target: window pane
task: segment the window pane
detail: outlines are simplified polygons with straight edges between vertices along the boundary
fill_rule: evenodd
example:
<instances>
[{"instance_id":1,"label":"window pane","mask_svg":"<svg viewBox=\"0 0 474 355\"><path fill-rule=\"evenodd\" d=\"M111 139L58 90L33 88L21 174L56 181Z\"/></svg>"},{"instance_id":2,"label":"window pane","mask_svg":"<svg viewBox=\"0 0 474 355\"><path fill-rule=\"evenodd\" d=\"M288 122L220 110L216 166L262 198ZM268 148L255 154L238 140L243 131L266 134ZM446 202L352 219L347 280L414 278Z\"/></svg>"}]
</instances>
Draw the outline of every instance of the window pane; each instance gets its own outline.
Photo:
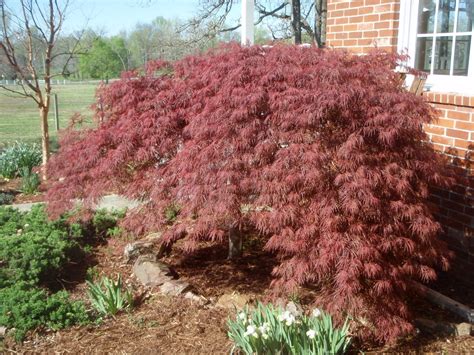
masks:
<instances>
[{"instance_id":1,"label":"window pane","mask_svg":"<svg viewBox=\"0 0 474 355\"><path fill-rule=\"evenodd\" d=\"M456 0L439 0L439 6L437 24L437 32L442 33L453 32L454 30L455 11L456 5Z\"/></svg>"},{"instance_id":2,"label":"window pane","mask_svg":"<svg viewBox=\"0 0 474 355\"><path fill-rule=\"evenodd\" d=\"M474 22L473 20L474 14L474 0L459 0L459 10L458 17L457 32L470 32L474 30L473 26Z\"/></svg>"},{"instance_id":3,"label":"window pane","mask_svg":"<svg viewBox=\"0 0 474 355\"><path fill-rule=\"evenodd\" d=\"M436 0L420 0L419 4L418 21L418 33L434 33L434 23L436 7Z\"/></svg>"},{"instance_id":4,"label":"window pane","mask_svg":"<svg viewBox=\"0 0 474 355\"><path fill-rule=\"evenodd\" d=\"M455 49L454 62L453 61L454 66L453 75L461 75L465 76L468 74L469 58L470 49L471 41L471 36L457 36L456 39Z\"/></svg>"},{"instance_id":5,"label":"window pane","mask_svg":"<svg viewBox=\"0 0 474 355\"><path fill-rule=\"evenodd\" d=\"M450 71L452 51L452 47L453 37L439 37L436 39L435 52L434 65L434 69L433 73L436 74L449 75Z\"/></svg>"},{"instance_id":6,"label":"window pane","mask_svg":"<svg viewBox=\"0 0 474 355\"><path fill-rule=\"evenodd\" d=\"M415 68L422 71L430 72L431 65L431 61L433 42L432 38L423 38L417 38L417 46L415 59Z\"/></svg>"}]
</instances>

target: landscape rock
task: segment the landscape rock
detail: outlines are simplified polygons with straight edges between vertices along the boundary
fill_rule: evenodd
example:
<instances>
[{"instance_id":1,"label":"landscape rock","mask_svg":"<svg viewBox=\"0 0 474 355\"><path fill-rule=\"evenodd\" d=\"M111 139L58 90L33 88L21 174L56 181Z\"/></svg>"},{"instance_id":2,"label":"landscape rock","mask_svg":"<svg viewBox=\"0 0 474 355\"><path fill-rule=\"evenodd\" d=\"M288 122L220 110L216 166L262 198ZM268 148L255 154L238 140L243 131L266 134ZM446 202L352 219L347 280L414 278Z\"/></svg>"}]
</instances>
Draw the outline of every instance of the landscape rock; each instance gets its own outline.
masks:
<instances>
[{"instance_id":1,"label":"landscape rock","mask_svg":"<svg viewBox=\"0 0 474 355\"><path fill-rule=\"evenodd\" d=\"M211 302L209 300L202 296L198 295L191 291L189 291L185 293L184 298L191 300L193 302L197 303L201 305L205 305Z\"/></svg>"},{"instance_id":2,"label":"landscape rock","mask_svg":"<svg viewBox=\"0 0 474 355\"><path fill-rule=\"evenodd\" d=\"M452 323L440 321L436 321L428 319L422 318L417 318L415 323L422 331L437 335L452 336L467 336L471 335L472 327L471 323Z\"/></svg>"},{"instance_id":3,"label":"landscape rock","mask_svg":"<svg viewBox=\"0 0 474 355\"><path fill-rule=\"evenodd\" d=\"M171 247L167 245L162 242L162 233L156 232L148 235L143 239L127 244L124 249L124 258L126 263L131 263L137 258L141 255L151 254L155 254L158 260L164 256L167 255L171 252Z\"/></svg>"},{"instance_id":4,"label":"landscape rock","mask_svg":"<svg viewBox=\"0 0 474 355\"><path fill-rule=\"evenodd\" d=\"M135 241L137 242L129 243L127 244L124 249L124 258L126 263L131 263L136 260L139 256L145 254L149 254L153 252L153 243L149 242L141 241Z\"/></svg>"},{"instance_id":5,"label":"landscape rock","mask_svg":"<svg viewBox=\"0 0 474 355\"><path fill-rule=\"evenodd\" d=\"M152 233L148 235L145 239L146 242L150 242L157 250L156 255L158 259L162 258L162 257L170 254L171 252L171 246L164 243L162 239L162 233L160 232L155 232L157 233Z\"/></svg>"},{"instance_id":6,"label":"landscape rock","mask_svg":"<svg viewBox=\"0 0 474 355\"><path fill-rule=\"evenodd\" d=\"M4 338L6 334L7 330L7 328L3 326L0 326L0 338Z\"/></svg>"},{"instance_id":7,"label":"landscape rock","mask_svg":"<svg viewBox=\"0 0 474 355\"><path fill-rule=\"evenodd\" d=\"M237 293L234 293L230 294L225 294L219 297L219 298L216 303L217 308L218 307L230 309L242 309L249 303L250 299L251 298L247 295Z\"/></svg>"},{"instance_id":8,"label":"landscape rock","mask_svg":"<svg viewBox=\"0 0 474 355\"><path fill-rule=\"evenodd\" d=\"M192 286L188 283L186 281L178 280L170 280L163 283L160 287L160 292L165 295L172 296L178 296L183 294L191 290Z\"/></svg>"},{"instance_id":9,"label":"landscape rock","mask_svg":"<svg viewBox=\"0 0 474 355\"><path fill-rule=\"evenodd\" d=\"M455 335L458 336L468 336L472 334L472 326L470 323L464 322L463 323L455 324Z\"/></svg>"},{"instance_id":10,"label":"landscape rock","mask_svg":"<svg viewBox=\"0 0 474 355\"><path fill-rule=\"evenodd\" d=\"M175 271L165 264L158 261L155 255L142 255L138 257L133 266L133 273L141 283L145 286L153 287L162 285L166 282L177 278L178 276Z\"/></svg>"}]
</instances>

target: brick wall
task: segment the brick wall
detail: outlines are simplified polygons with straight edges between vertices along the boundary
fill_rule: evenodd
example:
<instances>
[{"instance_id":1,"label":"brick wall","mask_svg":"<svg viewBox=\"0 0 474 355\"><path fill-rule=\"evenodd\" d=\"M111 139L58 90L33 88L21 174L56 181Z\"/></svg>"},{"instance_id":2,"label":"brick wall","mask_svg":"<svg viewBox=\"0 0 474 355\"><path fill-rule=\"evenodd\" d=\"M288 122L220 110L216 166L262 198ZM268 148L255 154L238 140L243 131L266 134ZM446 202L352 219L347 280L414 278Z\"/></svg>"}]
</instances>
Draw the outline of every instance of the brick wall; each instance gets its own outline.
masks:
<instances>
[{"instance_id":1,"label":"brick wall","mask_svg":"<svg viewBox=\"0 0 474 355\"><path fill-rule=\"evenodd\" d=\"M438 190L433 190L432 200L437 210L437 217L443 226L445 232L443 237L447 240L451 249L455 251L457 256L453 264L453 275L462 277L464 281L470 283L474 286L474 278L472 274L474 267L474 97L443 93L428 92L423 95L440 111L438 122L424 127L429 136L434 148L448 155L459 168L458 173L464 180L464 184L459 184L450 191ZM353 52L361 54L366 53L376 46L392 53L397 50L400 4L400 0L357 0L353 1L343 0L327 0L327 46L335 48L345 48Z\"/></svg>"},{"instance_id":2,"label":"brick wall","mask_svg":"<svg viewBox=\"0 0 474 355\"><path fill-rule=\"evenodd\" d=\"M424 94L429 101L438 109L440 114L438 121L433 124L424 126L429 136L434 148L448 155L459 168L457 173L465 182L455 186L451 191L433 189L431 198L436 207L438 221L442 224L445 232L444 236L450 247L456 254L456 258L453 263L453 271L467 282L474 285L474 278L472 274L474 267L474 97L460 95L436 93L429 92Z\"/></svg>"},{"instance_id":3,"label":"brick wall","mask_svg":"<svg viewBox=\"0 0 474 355\"><path fill-rule=\"evenodd\" d=\"M400 1L386 0L357 0L353 1L343 0L327 0L327 24L326 31L327 35L326 39L328 47L341 48L347 48L352 51L358 53L365 53L374 48L374 45L381 49L389 51L397 51L397 44L398 26L400 6Z\"/></svg>"}]
</instances>

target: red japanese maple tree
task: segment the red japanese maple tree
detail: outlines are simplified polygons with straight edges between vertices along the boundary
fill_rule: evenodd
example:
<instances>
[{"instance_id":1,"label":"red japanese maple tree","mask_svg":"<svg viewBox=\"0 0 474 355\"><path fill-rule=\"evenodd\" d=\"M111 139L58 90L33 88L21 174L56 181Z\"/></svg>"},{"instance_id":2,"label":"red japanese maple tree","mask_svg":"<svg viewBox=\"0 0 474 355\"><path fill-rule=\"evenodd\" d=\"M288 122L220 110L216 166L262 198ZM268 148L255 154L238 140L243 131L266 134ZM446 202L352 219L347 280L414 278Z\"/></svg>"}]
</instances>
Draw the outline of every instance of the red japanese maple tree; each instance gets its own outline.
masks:
<instances>
[{"instance_id":1,"label":"red japanese maple tree","mask_svg":"<svg viewBox=\"0 0 474 355\"><path fill-rule=\"evenodd\" d=\"M437 117L435 111L421 98L407 92L401 87L399 77L393 70L398 57L378 52L365 56L357 56L341 51L286 46L242 48L236 45L229 45L200 56L189 57L174 63L150 63L145 74L131 73L99 91L103 110L96 113L101 122L97 127L80 131L69 130L62 138L59 152L50 161L51 184L47 196L51 213L58 214L70 208L72 198L83 198L88 205L110 190L144 202L127 216L123 224L139 233L161 230L169 244L183 237L191 250L201 240L224 241L229 231L253 227L267 242L265 248L276 253L281 263L274 270L276 288L284 291L309 282L320 288L318 303L340 318L350 315L380 340L387 341L412 330L406 299L414 281L434 280L436 265L447 267L449 252L437 236L440 230L427 205L430 185L447 187L451 182L444 164L428 144L421 126ZM180 211L174 223L170 223L164 212L170 205L179 205Z\"/></svg>"}]
</instances>

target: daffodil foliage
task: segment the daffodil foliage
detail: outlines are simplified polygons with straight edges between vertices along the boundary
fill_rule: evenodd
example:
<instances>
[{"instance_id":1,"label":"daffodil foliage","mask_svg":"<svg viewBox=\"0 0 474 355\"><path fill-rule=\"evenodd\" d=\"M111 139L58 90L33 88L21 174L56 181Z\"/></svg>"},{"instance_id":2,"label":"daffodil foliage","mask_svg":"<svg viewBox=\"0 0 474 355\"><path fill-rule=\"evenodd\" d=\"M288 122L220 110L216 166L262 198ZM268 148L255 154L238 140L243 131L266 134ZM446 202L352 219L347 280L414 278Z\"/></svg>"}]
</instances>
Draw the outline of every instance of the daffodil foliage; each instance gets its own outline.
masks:
<instances>
[{"instance_id":1,"label":"daffodil foliage","mask_svg":"<svg viewBox=\"0 0 474 355\"><path fill-rule=\"evenodd\" d=\"M71 207L73 198L82 198L87 206L111 191L142 201L141 205L126 216L124 226L138 233L161 230L168 244L184 237L190 251L201 241L224 242L230 229L244 230L251 228L266 242L265 248L278 256L280 263L274 270L274 289L289 290L310 283L319 287L318 303L341 321L348 314L365 326L364 334L374 334L382 341L393 339L413 329L406 300L414 280L428 281L436 278L435 265L448 265L447 250L437 237L441 227L433 218L428 205L429 185L448 186L450 182L444 164L426 141L422 127L437 115L423 98L404 91L394 70L398 58L378 52L361 57L340 51L280 45L269 48L256 46L245 48L231 44L203 55L189 57L173 63L151 62L144 73L132 72L98 91L97 127L80 130L68 130L62 137L59 151L49 163L50 185L47 197L51 214L59 214ZM177 210L171 222L166 214L171 205Z\"/></svg>"}]
</instances>

